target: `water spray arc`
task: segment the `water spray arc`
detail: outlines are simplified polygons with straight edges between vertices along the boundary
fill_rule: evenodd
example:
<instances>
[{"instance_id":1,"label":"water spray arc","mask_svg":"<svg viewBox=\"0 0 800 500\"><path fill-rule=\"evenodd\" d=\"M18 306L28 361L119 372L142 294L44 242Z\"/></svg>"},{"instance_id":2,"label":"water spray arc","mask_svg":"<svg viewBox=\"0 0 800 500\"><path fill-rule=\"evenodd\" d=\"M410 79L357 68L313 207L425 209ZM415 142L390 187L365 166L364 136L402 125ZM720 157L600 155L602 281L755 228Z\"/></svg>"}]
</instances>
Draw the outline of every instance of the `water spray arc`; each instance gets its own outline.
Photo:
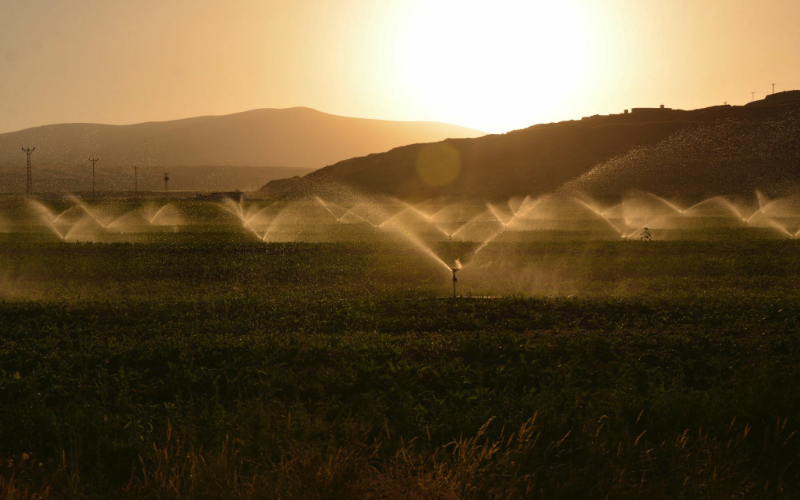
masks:
<instances>
[{"instance_id":1,"label":"water spray arc","mask_svg":"<svg viewBox=\"0 0 800 500\"><path fill-rule=\"evenodd\" d=\"M736 204L726 197L719 195L710 197L683 209L666 200L652 193L646 192L644 194L661 204L673 210L678 217L688 219L708 217L710 213L712 217L729 217L736 220L743 227L766 227L774 229L788 237L792 236L791 232L777 220L767 213L777 200L768 200L759 190L754 193L759 206L752 210L747 207ZM642 230L644 225L652 228L654 223L658 219L667 220L666 215L660 215L639 223L636 230L622 237L626 239ZM626 219L629 229L635 227Z\"/></svg>"},{"instance_id":2,"label":"water spray arc","mask_svg":"<svg viewBox=\"0 0 800 500\"><path fill-rule=\"evenodd\" d=\"M53 241L66 244L82 241L109 242L146 240L150 234L187 224L190 213L216 226L221 223L245 236L265 242L293 241L300 242L336 241L349 239L409 244L401 251L431 273L439 291L439 299L450 300L450 290L444 293L444 267L452 279L452 296L455 304L475 298L474 292L482 287L539 286L561 270L552 271L544 265L523 269L523 276L534 276L533 281L513 275L507 257L514 254L517 242L544 241L551 233L558 237L611 240L611 227L625 240L652 239L670 239L706 235L715 228L723 228L735 237L744 234L791 241L800 239L800 196L795 195L771 199L759 192L753 197L725 195L679 201L638 190L618 200L595 200L583 194L569 195L558 193L537 197L515 198L507 204L494 200L490 203L436 201L431 204L408 204L385 197L354 195L341 201L328 201L318 196L274 203L223 198L219 205L220 212L229 212L233 217L193 210L183 213L172 203L144 203L131 210L130 199L118 207L113 203L94 204L73 196L67 205L57 201L51 208L34 198L27 199L40 231ZM464 267L454 257L464 258L468 272L465 295L458 294L459 273ZM449 244L428 224L438 224L452 234L453 245ZM645 227L648 238L642 238Z\"/></svg>"},{"instance_id":3,"label":"water spray arc","mask_svg":"<svg viewBox=\"0 0 800 500\"><path fill-rule=\"evenodd\" d=\"M662 197L649 192L645 193L652 198L666 206L681 215L688 210L696 207L699 203L693 206L688 209L681 209L676 205Z\"/></svg>"},{"instance_id":4,"label":"water spray arc","mask_svg":"<svg viewBox=\"0 0 800 500\"><path fill-rule=\"evenodd\" d=\"M338 222L340 222L342 218L349 212L345 211L342 215L336 215L332 209L330 204L318 196L315 196L314 199ZM340 207L335 207L338 208Z\"/></svg>"},{"instance_id":5,"label":"water spray arc","mask_svg":"<svg viewBox=\"0 0 800 500\"><path fill-rule=\"evenodd\" d=\"M490 203L486 203L487 208L495 219L503 226L507 226L509 222L513 219L513 213L511 217L506 217L502 214L500 212L495 206Z\"/></svg>"},{"instance_id":6,"label":"water spray arc","mask_svg":"<svg viewBox=\"0 0 800 500\"><path fill-rule=\"evenodd\" d=\"M69 195L64 198L71 202L71 206L59 212L55 212L39 201L34 199L29 199L28 204L35 212L41 222L57 237L63 241L79 241L76 234L88 241L105 241L113 234L135 233L141 231L150 232L153 227L160 226L164 227L169 226L174 228L185 223L179 211L171 204L166 204L152 213L148 209L147 205L138 207L131 210L111 212L88 204L76 196Z\"/></svg>"},{"instance_id":7,"label":"water spray arc","mask_svg":"<svg viewBox=\"0 0 800 500\"><path fill-rule=\"evenodd\" d=\"M26 190L27 196L31 196L33 193L32 181L32 177L31 154L35 151L36 147L32 148L22 148L22 151L26 153L27 159L26 165L27 169L27 181Z\"/></svg>"},{"instance_id":8,"label":"water spray arc","mask_svg":"<svg viewBox=\"0 0 800 500\"><path fill-rule=\"evenodd\" d=\"M431 223L430 219L434 216L426 214L417 208L400 200L393 200L404 208L393 215L386 214L381 209L374 207L375 211L381 213L383 221L379 223L373 223L365 218L352 212L353 208L347 210L325 201L320 196L314 196L313 200L324 208L337 222L342 223L342 219L347 215L352 213L357 219L362 220L377 230L390 230L402 237L408 242L413 244L419 250L452 273L455 279L455 271L461 267L457 261L455 269L449 265L427 245L423 242L421 238L402 223L398 216L404 213L411 213L422 217L426 222ZM446 232L434 225L436 229L448 236ZM269 228L264 237L265 242L269 233ZM337 212L343 212L342 215L337 216Z\"/></svg>"},{"instance_id":9,"label":"water spray arc","mask_svg":"<svg viewBox=\"0 0 800 500\"><path fill-rule=\"evenodd\" d=\"M521 205L518 211L504 224L502 220L498 219L501 226L493 235L480 244L473 254L473 258L479 254L482 250L499 236L506 231L507 228L511 226L521 218L528 214L530 212L541 202L543 198L539 198L531 202L528 207Z\"/></svg>"},{"instance_id":10,"label":"water spray arc","mask_svg":"<svg viewBox=\"0 0 800 500\"><path fill-rule=\"evenodd\" d=\"M426 213L414 206L401 200L395 200L407 208L405 209L409 211L416 214L425 220L430 226L434 228L452 241L452 234L447 232L436 224L432 219L444 209L438 211L430 215ZM402 211L396 215L399 215L404 212Z\"/></svg>"},{"instance_id":11,"label":"water spray arc","mask_svg":"<svg viewBox=\"0 0 800 500\"><path fill-rule=\"evenodd\" d=\"M378 228L380 224L376 224L368 220L355 212L358 205L354 206L349 209L346 209L329 202L327 202L318 196L314 196L315 201L319 203L338 223L346 223L344 218L348 217L355 220L369 225L374 228Z\"/></svg>"},{"instance_id":12,"label":"water spray arc","mask_svg":"<svg viewBox=\"0 0 800 500\"><path fill-rule=\"evenodd\" d=\"M609 227L620 235L624 237L624 232L618 228L604 215L606 211L602 211L598 209L592 205L578 198L574 198L576 201L588 209L606 223Z\"/></svg>"},{"instance_id":13,"label":"water spray arc","mask_svg":"<svg viewBox=\"0 0 800 500\"><path fill-rule=\"evenodd\" d=\"M721 204L723 208L731 213L732 215L746 223L747 218L743 216L738 207L737 207L723 196L714 196L698 203L680 212L683 216L687 214L691 215L692 211L696 211L697 209L708 205Z\"/></svg>"},{"instance_id":14,"label":"water spray arc","mask_svg":"<svg viewBox=\"0 0 800 500\"><path fill-rule=\"evenodd\" d=\"M257 231L251 225L251 221L266 211L271 207L267 206L262 208L249 215L245 214L241 200L238 204L231 199L226 197L220 205L222 209L223 209L237 217L241 221L242 227L253 233L259 240L263 241L266 236L266 232L264 235L259 235Z\"/></svg>"}]
</instances>

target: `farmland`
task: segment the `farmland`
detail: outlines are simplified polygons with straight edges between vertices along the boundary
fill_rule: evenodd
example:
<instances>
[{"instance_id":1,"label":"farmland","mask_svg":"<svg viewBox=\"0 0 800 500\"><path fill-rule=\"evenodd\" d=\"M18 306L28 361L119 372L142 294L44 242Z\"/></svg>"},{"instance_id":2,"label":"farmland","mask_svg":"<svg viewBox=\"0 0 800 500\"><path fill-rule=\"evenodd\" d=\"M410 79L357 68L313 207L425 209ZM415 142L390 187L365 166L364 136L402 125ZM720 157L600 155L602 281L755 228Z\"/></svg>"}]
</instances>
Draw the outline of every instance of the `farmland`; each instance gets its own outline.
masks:
<instances>
[{"instance_id":1,"label":"farmland","mask_svg":"<svg viewBox=\"0 0 800 500\"><path fill-rule=\"evenodd\" d=\"M479 241L451 241L422 232L412 239L380 233L364 240L349 225L323 238L269 240L255 217L242 229L235 212L209 204L182 202L155 230L130 222L129 230L104 231L114 223L94 215L98 228L82 214L69 221L70 202L49 203L50 225L7 209L0 247L0 494L7 497L288 498L717 498L796 498L800 493L800 338L800 243L763 228L699 225L694 237L662 241L623 240L593 227L549 232L547 238L496 238L482 249ZM452 299L452 274L435 259L449 263L461 258L457 299ZM114 206L116 221L139 205Z\"/></svg>"}]
</instances>

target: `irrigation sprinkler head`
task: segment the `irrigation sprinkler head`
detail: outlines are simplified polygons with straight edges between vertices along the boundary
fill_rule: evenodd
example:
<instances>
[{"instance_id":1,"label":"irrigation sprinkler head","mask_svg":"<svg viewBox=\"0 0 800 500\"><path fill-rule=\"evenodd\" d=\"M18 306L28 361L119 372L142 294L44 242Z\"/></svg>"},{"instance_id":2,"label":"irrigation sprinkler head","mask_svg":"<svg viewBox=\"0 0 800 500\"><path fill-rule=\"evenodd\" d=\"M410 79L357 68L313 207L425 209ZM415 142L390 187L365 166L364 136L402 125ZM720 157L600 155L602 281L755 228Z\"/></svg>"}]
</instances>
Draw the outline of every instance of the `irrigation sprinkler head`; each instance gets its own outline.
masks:
<instances>
[{"instance_id":1,"label":"irrigation sprinkler head","mask_svg":"<svg viewBox=\"0 0 800 500\"><path fill-rule=\"evenodd\" d=\"M451 268L451 270L453 274L453 299L457 298L456 286L458 279L457 281L456 273L461 269L459 268Z\"/></svg>"}]
</instances>

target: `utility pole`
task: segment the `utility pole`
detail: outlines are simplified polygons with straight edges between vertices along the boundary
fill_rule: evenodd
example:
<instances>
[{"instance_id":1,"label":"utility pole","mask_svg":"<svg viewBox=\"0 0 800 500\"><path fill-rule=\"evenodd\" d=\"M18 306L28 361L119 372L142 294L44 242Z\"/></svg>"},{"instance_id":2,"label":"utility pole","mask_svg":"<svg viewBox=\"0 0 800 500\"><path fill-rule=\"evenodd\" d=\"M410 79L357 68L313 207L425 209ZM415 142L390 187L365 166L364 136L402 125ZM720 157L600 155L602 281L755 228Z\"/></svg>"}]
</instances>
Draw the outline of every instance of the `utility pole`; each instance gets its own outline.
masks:
<instances>
[{"instance_id":1,"label":"utility pole","mask_svg":"<svg viewBox=\"0 0 800 500\"><path fill-rule=\"evenodd\" d=\"M27 159L27 164L26 162L27 170L27 185L26 190L27 196L32 196L33 192L32 183L31 155L35 151L35 147L33 148L21 148L26 153Z\"/></svg>"},{"instance_id":2,"label":"utility pole","mask_svg":"<svg viewBox=\"0 0 800 500\"><path fill-rule=\"evenodd\" d=\"M772 86L772 94L775 94L775 85L777 84L773 83L771 84Z\"/></svg>"},{"instance_id":3,"label":"utility pole","mask_svg":"<svg viewBox=\"0 0 800 500\"><path fill-rule=\"evenodd\" d=\"M137 175L139 167L140 166L134 165L132 168L134 172L134 197L138 197L138 180Z\"/></svg>"},{"instance_id":4,"label":"utility pole","mask_svg":"<svg viewBox=\"0 0 800 500\"><path fill-rule=\"evenodd\" d=\"M164 172L164 176L165 188L164 192L165 194L165 201L168 197L168 188L169 174L168 172Z\"/></svg>"},{"instance_id":5,"label":"utility pole","mask_svg":"<svg viewBox=\"0 0 800 500\"><path fill-rule=\"evenodd\" d=\"M90 158L89 160L92 164L92 201L95 201L95 165L98 160L99 162L99 159L95 158L94 159Z\"/></svg>"}]
</instances>

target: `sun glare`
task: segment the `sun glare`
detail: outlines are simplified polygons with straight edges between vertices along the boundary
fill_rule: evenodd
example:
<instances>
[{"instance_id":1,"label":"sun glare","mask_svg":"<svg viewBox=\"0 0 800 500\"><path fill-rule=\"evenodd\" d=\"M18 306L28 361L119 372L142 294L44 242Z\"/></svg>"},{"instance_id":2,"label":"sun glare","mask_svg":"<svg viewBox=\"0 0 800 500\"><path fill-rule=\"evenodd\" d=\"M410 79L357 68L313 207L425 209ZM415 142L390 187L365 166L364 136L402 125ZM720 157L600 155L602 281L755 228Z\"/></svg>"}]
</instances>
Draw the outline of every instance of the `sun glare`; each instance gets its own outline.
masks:
<instances>
[{"instance_id":1,"label":"sun glare","mask_svg":"<svg viewBox=\"0 0 800 500\"><path fill-rule=\"evenodd\" d=\"M574 92L585 74L588 54L585 17L576 4L568 1L512 0L495 0L491 2L472 0L428 0L416 4L406 31L402 57L404 72L413 93L422 99L433 117L493 132L523 127L535 123L566 103L568 96Z\"/></svg>"}]
</instances>

